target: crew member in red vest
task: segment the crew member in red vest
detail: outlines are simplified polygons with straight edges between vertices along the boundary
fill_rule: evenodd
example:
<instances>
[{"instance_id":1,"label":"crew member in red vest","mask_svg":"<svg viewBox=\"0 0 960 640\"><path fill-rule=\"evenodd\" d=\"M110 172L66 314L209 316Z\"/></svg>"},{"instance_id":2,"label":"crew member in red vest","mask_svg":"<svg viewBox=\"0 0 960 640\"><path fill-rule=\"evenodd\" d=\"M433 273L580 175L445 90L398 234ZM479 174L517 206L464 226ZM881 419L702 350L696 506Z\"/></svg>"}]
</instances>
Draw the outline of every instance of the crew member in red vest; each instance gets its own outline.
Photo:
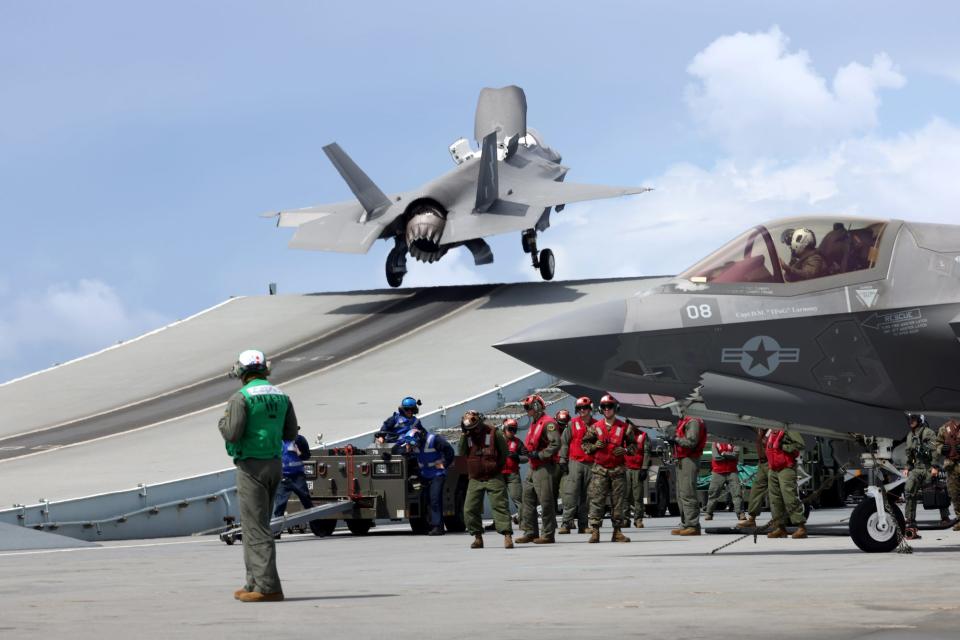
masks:
<instances>
[{"instance_id":1,"label":"crew member in red vest","mask_svg":"<svg viewBox=\"0 0 960 640\"><path fill-rule=\"evenodd\" d=\"M768 538L783 538L788 536L786 525L787 521L798 526L791 538L798 539L807 537L804 512L799 496L796 467L798 458L805 446L801 434L787 430L771 430L767 433L765 450L769 466L769 496L771 511L771 521L775 529L768 534Z\"/></svg>"},{"instance_id":2,"label":"crew member in red vest","mask_svg":"<svg viewBox=\"0 0 960 640\"><path fill-rule=\"evenodd\" d=\"M670 531L674 535L692 536L701 534L699 518L700 508L696 487L699 468L699 461L706 443L707 435L706 425L701 419L685 416L679 420L675 435L663 437L666 442L674 445L674 455L677 461L677 474L676 481L678 497L682 511L680 527Z\"/></svg>"},{"instance_id":3,"label":"crew member in red vest","mask_svg":"<svg viewBox=\"0 0 960 640\"><path fill-rule=\"evenodd\" d=\"M538 395L532 395L524 398L523 405L530 420L530 424L525 443L528 454L530 468L523 482L521 524L524 535L514 541L519 544L531 542L538 544L551 544L555 542L556 520L556 497L554 491L554 476L558 462L560 443L556 424L553 417L545 413L545 401ZM536 508L541 506L542 530L538 527Z\"/></svg>"},{"instance_id":4,"label":"crew member in red vest","mask_svg":"<svg viewBox=\"0 0 960 640\"><path fill-rule=\"evenodd\" d=\"M582 446L583 438L588 427L594 424L592 400L588 397L579 397L575 405L576 415L561 436L560 467L567 475L567 480L563 486L562 497L563 504L562 525L557 533L570 534L576 520L578 533L586 533L588 525L588 490L595 456L585 453Z\"/></svg>"},{"instance_id":5,"label":"crew member in red vest","mask_svg":"<svg viewBox=\"0 0 960 640\"><path fill-rule=\"evenodd\" d=\"M522 507L522 486L520 472L520 465L528 462L527 453L524 443L517 437L518 421L512 418L507 418L501 423L508 449L507 460L502 471L506 483L508 495L513 505L513 513L520 514ZM513 518L513 524L520 524L516 514Z\"/></svg>"},{"instance_id":6,"label":"crew member in red vest","mask_svg":"<svg viewBox=\"0 0 960 640\"><path fill-rule=\"evenodd\" d=\"M625 422L616 418L620 403L609 393L601 399L599 405L603 418L587 428L582 444L585 452L594 455L594 462L589 489L589 524L591 528L590 543L598 543L600 539L600 526L607 509L608 499L611 507L611 519L613 530L611 541L625 543L631 540L620 531L625 522L625 456L634 453L636 445L633 428Z\"/></svg>"},{"instance_id":7,"label":"crew member in red vest","mask_svg":"<svg viewBox=\"0 0 960 640\"><path fill-rule=\"evenodd\" d=\"M709 486L705 520L712 520L716 505L724 494L725 490L729 490L730 496L739 521L743 519L742 506L742 492L740 483L738 465L741 448L730 443L722 443L716 442L712 445L711 468L711 481Z\"/></svg>"},{"instance_id":8,"label":"crew member in red vest","mask_svg":"<svg viewBox=\"0 0 960 640\"><path fill-rule=\"evenodd\" d=\"M632 512L633 524L634 528L644 528L643 522L647 484L647 476L651 461L651 447L647 433L631 424L634 429L635 452L625 456L626 502L624 518L628 521Z\"/></svg>"},{"instance_id":9,"label":"crew member in red vest","mask_svg":"<svg viewBox=\"0 0 960 640\"><path fill-rule=\"evenodd\" d=\"M570 466L560 464L561 460L558 452L557 462L554 479L554 496L561 500L563 489L566 484L566 480ZM555 421L557 425L558 434L561 444L561 452L563 447L563 435L567 430L571 421L571 416L569 410L562 409L555 414Z\"/></svg>"}]
</instances>

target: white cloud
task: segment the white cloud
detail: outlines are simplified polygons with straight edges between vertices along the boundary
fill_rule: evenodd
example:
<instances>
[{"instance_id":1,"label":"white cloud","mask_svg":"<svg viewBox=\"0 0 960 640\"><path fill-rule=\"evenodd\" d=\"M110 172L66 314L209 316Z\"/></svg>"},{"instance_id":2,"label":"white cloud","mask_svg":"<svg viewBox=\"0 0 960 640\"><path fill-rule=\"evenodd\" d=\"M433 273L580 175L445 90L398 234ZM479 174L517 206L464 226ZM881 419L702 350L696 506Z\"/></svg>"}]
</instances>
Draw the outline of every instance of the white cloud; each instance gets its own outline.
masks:
<instances>
[{"instance_id":1,"label":"white cloud","mask_svg":"<svg viewBox=\"0 0 960 640\"><path fill-rule=\"evenodd\" d=\"M776 164L766 160L724 159L709 170L686 164L671 166L665 173L648 181L657 189L643 196L571 207L572 219L564 219L566 212L556 216L549 244L564 247L563 253L558 252L558 275L565 278L598 277L625 273L645 275L678 273L750 226L774 218L799 215L842 214L956 224L960 190L960 126L943 120L934 120L918 130L885 139L872 136L848 139L820 155L789 163ZM574 254L577 246L593 247L584 253L590 257L579 261Z\"/></svg>"},{"instance_id":2,"label":"white cloud","mask_svg":"<svg viewBox=\"0 0 960 640\"><path fill-rule=\"evenodd\" d=\"M823 146L831 146L844 137L869 131L878 125L879 90L903 87L905 80L885 53L877 53L869 67L854 61L837 70L830 86L814 68L809 54L805 50L789 51L789 39L775 26L765 33L741 33L720 37L695 56L686 70L697 79L687 89L687 102L693 117L709 135L714 136L729 150L738 154L759 154L807 153Z\"/></svg>"},{"instance_id":3,"label":"white cloud","mask_svg":"<svg viewBox=\"0 0 960 640\"><path fill-rule=\"evenodd\" d=\"M99 280L82 279L77 282L56 284L39 293L29 292L14 297L9 289L0 293L0 354L15 361L18 352L40 350L49 361L68 359L137 335L163 325L169 321L154 311L130 309L109 285ZM9 370L2 373L6 376L16 372Z\"/></svg>"},{"instance_id":4,"label":"white cloud","mask_svg":"<svg viewBox=\"0 0 960 640\"><path fill-rule=\"evenodd\" d=\"M430 264L419 262L408 256L407 263L408 272L404 278L403 285L413 287L467 284L476 284L487 281L477 272L478 267L474 267L472 255L466 248L457 248L445 255L440 261Z\"/></svg>"}]
</instances>

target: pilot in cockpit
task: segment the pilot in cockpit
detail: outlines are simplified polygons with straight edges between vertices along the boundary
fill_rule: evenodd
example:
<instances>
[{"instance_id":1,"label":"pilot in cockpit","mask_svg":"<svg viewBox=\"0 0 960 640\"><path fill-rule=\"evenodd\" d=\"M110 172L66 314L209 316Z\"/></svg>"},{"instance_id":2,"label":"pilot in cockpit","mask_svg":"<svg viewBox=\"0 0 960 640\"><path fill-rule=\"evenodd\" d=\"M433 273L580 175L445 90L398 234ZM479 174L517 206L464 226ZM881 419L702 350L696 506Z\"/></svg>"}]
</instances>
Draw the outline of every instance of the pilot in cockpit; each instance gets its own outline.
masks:
<instances>
[{"instance_id":1,"label":"pilot in cockpit","mask_svg":"<svg viewBox=\"0 0 960 640\"><path fill-rule=\"evenodd\" d=\"M826 274L826 267L823 257L817 252L815 235L812 230L805 228L794 229L789 235L785 233L781 240L791 247L791 259L789 265L780 258L780 262L785 280L789 282L807 280L820 277Z\"/></svg>"}]
</instances>

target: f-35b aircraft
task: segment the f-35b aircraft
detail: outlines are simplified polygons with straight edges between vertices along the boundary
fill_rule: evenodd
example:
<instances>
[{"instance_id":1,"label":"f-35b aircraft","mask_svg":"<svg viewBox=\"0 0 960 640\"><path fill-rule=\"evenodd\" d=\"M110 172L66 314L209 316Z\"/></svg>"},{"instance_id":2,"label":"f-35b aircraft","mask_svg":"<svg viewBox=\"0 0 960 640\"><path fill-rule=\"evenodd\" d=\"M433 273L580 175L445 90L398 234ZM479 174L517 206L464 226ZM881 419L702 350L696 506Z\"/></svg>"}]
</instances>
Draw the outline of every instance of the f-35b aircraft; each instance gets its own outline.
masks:
<instances>
[{"instance_id":1,"label":"f-35b aircraft","mask_svg":"<svg viewBox=\"0 0 960 640\"><path fill-rule=\"evenodd\" d=\"M674 415L694 415L724 426L727 436L749 438L754 427L788 428L831 438L873 437L898 438L906 435L905 411L943 417L960 414L960 226L840 217L782 219L752 228L678 276L629 298L550 319L496 345L497 349L562 378L597 390L673 397L668 407ZM851 534L860 547L874 552L896 547L896 518L902 528L901 511L874 489L874 500L864 500L851 517Z\"/></svg>"},{"instance_id":2,"label":"f-35b aircraft","mask_svg":"<svg viewBox=\"0 0 960 640\"><path fill-rule=\"evenodd\" d=\"M549 227L551 210L560 211L569 203L641 193L649 188L574 184L563 182L569 168L560 164L562 156L544 144L539 134L526 126L526 99L523 90L513 85L499 89L482 89L476 110L474 135L481 148L475 151L466 139L457 139L449 149L457 168L411 191L386 196L335 142L322 149L355 195L357 200L266 214L278 218L277 226L298 228L288 246L294 248L365 254L378 238L395 241L386 261L386 278L391 287L399 287L406 272L406 255L430 264L442 258L453 247L464 246L471 251L476 265L493 263L493 254L484 237L515 231L521 232L522 247L546 281L554 278L555 258L551 249L537 249L537 234Z\"/></svg>"}]
</instances>

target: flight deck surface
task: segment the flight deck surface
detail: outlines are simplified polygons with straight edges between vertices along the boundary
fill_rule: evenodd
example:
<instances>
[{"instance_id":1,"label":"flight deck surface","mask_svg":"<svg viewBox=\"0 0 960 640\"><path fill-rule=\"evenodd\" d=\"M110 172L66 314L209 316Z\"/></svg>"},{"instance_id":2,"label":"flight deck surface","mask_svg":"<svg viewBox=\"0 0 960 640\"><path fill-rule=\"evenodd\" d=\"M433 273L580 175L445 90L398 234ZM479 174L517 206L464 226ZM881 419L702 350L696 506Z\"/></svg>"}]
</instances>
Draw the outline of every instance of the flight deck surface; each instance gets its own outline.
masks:
<instances>
[{"instance_id":1,"label":"flight deck surface","mask_svg":"<svg viewBox=\"0 0 960 640\"><path fill-rule=\"evenodd\" d=\"M134 632L138 638L318 637L329 638L587 638L605 637L700 638L954 638L960 619L956 589L945 574L960 548L960 532L925 532L911 554L864 554L845 536L815 537L806 540L747 538L711 556L709 551L735 538L725 534L682 539L669 534L677 518L648 519L645 530L627 529L631 544L609 543L610 528L603 529L602 544L587 545L587 535L558 536L558 545L521 545L506 551L498 534L485 534L486 549L470 551L467 533L430 538L411 535L406 525L379 526L364 538L340 532L328 538L286 535L277 543L278 564L287 598L286 602L253 604L236 602L231 593L243 584L243 545L225 546L215 536L108 543L90 549L0 553L0 636L21 637L42 632L46 637L101 638ZM850 510L826 510L813 513L812 524L839 522ZM713 524L734 524L734 514L717 514Z\"/></svg>"}]
</instances>

